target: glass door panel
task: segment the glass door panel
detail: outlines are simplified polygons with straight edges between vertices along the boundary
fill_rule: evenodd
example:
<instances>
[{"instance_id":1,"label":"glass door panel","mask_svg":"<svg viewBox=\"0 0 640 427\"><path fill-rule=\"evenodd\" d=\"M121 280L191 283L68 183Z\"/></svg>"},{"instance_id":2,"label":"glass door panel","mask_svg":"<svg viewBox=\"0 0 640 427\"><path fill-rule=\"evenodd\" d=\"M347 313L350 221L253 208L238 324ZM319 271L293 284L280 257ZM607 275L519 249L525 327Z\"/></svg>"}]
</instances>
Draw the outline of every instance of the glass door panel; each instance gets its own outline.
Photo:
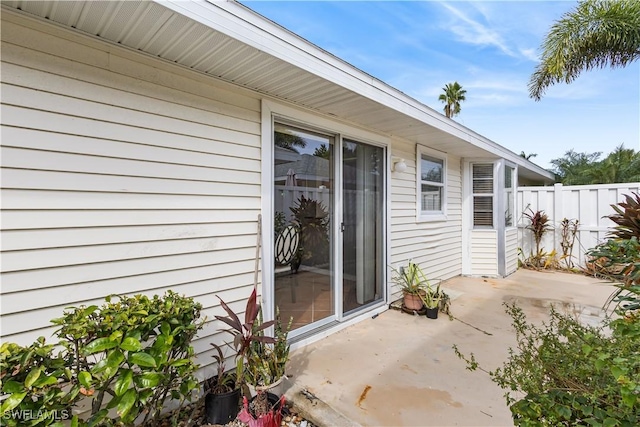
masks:
<instances>
[{"instance_id":1,"label":"glass door panel","mask_svg":"<svg viewBox=\"0 0 640 427\"><path fill-rule=\"evenodd\" d=\"M350 140L343 140L343 234L343 314L383 299L383 277L384 202L384 149Z\"/></svg>"},{"instance_id":2,"label":"glass door panel","mask_svg":"<svg viewBox=\"0 0 640 427\"><path fill-rule=\"evenodd\" d=\"M283 323L293 316L292 331L323 320L335 318L335 295L333 279L333 250L331 229L334 215L334 141L332 137L276 123L274 133L274 231L275 253L274 283L275 305L279 310Z\"/></svg>"}]
</instances>

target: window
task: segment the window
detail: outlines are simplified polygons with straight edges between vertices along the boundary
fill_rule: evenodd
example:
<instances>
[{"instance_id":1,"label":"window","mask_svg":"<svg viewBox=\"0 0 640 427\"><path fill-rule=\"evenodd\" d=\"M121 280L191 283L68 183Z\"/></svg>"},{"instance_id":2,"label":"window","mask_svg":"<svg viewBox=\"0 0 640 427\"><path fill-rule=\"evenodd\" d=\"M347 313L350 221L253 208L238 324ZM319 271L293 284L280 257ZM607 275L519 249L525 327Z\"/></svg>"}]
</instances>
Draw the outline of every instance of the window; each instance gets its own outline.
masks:
<instances>
[{"instance_id":1,"label":"window","mask_svg":"<svg viewBox=\"0 0 640 427\"><path fill-rule=\"evenodd\" d=\"M473 223L474 227L485 228L493 227L493 164L473 164L472 170L473 188Z\"/></svg>"},{"instance_id":2,"label":"window","mask_svg":"<svg viewBox=\"0 0 640 427\"><path fill-rule=\"evenodd\" d=\"M417 167L418 181L418 191L419 217L424 220L427 219L443 219L446 212L446 159L444 154L418 146L417 158L419 159Z\"/></svg>"},{"instance_id":3,"label":"window","mask_svg":"<svg viewBox=\"0 0 640 427\"><path fill-rule=\"evenodd\" d=\"M505 166L505 174L504 178L505 196L504 205L505 213L505 226L510 227L514 225L513 217L514 213L514 174L514 168L509 166Z\"/></svg>"}]
</instances>

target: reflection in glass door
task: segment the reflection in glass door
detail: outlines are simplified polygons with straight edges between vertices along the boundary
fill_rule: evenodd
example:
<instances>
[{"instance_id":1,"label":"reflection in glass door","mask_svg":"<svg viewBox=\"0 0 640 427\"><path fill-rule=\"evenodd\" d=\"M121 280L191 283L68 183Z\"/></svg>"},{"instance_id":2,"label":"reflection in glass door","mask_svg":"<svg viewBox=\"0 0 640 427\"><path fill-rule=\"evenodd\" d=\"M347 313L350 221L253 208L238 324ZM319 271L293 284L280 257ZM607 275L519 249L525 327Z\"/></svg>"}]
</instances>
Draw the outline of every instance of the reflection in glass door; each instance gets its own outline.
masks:
<instances>
[{"instance_id":1,"label":"reflection in glass door","mask_svg":"<svg viewBox=\"0 0 640 427\"><path fill-rule=\"evenodd\" d=\"M334 138L329 136L276 123L274 133L274 253L275 257L274 274L274 300L283 321L287 322L292 317L292 331L304 332L306 326L335 319L335 295L333 279L333 250L331 232L334 214Z\"/></svg>"},{"instance_id":2,"label":"reflection in glass door","mask_svg":"<svg viewBox=\"0 0 640 427\"><path fill-rule=\"evenodd\" d=\"M383 299L383 287L384 191L384 152L383 148L344 139L343 146L343 234L343 314Z\"/></svg>"}]
</instances>

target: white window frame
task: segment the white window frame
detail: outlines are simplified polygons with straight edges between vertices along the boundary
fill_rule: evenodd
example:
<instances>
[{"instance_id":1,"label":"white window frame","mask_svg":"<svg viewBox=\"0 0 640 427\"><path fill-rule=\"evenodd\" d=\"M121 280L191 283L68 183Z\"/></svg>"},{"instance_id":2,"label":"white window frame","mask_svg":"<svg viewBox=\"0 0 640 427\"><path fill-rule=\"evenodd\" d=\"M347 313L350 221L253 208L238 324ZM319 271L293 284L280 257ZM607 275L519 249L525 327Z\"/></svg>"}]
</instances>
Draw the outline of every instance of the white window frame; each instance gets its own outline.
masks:
<instances>
[{"instance_id":1,"label":"white window frame","mask_svg":"<svg viewBox=\"0 0 640 427\"><path fill-rule=\"evenodd\" d=\"M447 204L448 194L447 177L448 173L447 162L447 154L421 145L417 143L416 158L416 209L418 222L443 221L447 219ZM441 183L430 181L422 181L422 156L425 155L436 159L442 161L443 165L443 174ZM423 210L422 203L422 184L425 184L442 187L441 210Z\"/></svg>"},{"instance_id":2,"label":"white window frame","mask_svg":"<svg viewBox=\"0 0 640 427\"><path fill-rule=\"evenodd\" d=\"M503 173L505 181L502 189L504 193L504 199L505 209L508 205L509 198L512 203L512 213L511 211L512 218L511 225L506 225L506 208L505 211L505 228L509 229L517 227L516 214L516 203L517 181L517 169L516 165L509 162L505 162L504 167L504 173ZM506 168L511 168L511 187L509 192L506 186Z\"/></svg>"},{"instance_id":3,"label":"white window frame","mask_svg":"<svg viewBox=\"0 0 640 427\"><path fill-rule=\"evenodd\" d=\"M384 249L382 260L387 266L391 265L391 202L391 175L389 167L391 163L391 141L388 137L362 129L356 128L344 123L281 103L271 99L261 99L261 145L262 151L261 176L262 250L262 260L273 260L262 264L262 309L265 320L273 320L275 316L275 290L273 289L274 259L274 246L273 225L274 209L273 200L275 196L273 192L273 134L275 122L313 131L335 135L337 144L342 147L342 138L346 138L381 147L386 150L385 216ZM313 329L305 327L297 329L288 335L290 339L297 339L297 345L303 345L328 335L331 331L340 329L382 311L388 307L392 293L390 277L391 271L388 267L385 271L388 276L383 278L384 296L382 300L362 311L347 315L341 314L342 300L341 291L335 300L336 319L340 324L328 327L325 331L315 333L312 337L303 339L298 338ZM337 265L342 256L341 248L342 240L340 227L333 226L332 234L336 247L334 254L334 265ZM341 187L341 159L342 148L336 151L335 162L337 173L336 187ZM342 200L336 196L334 207L335 212L342 212ZM342 270L338 267L335 271L335 282L342 282ZM330 321L326 325L333 325Z\"/></svg>"}]
</instances>

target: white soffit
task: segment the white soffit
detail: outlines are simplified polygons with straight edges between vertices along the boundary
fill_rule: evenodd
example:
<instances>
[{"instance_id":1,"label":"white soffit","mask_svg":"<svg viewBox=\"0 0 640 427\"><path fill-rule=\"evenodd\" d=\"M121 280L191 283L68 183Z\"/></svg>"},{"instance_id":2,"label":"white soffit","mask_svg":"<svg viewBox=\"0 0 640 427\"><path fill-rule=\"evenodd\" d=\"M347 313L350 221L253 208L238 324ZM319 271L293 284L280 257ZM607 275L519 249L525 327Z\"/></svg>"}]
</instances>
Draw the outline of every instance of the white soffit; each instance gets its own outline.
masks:
<instances>
[{"instance_id":1,"label":"white soffit","mask_svg":"<svg viewBox=\"0 0 640 427\"><path fill-rule=\"evenodd\" d=\"M551 174L523 159L501 146L481 136L312 44L234 1L176 0L154 1L62 1L2 0L3 6L19 10L113 43L137 50L261 93L331 115L390 136L396 136L462 157L504 157L519 164L521 174L532 179L551 179Z\"/></svg>"}]
</instances>

